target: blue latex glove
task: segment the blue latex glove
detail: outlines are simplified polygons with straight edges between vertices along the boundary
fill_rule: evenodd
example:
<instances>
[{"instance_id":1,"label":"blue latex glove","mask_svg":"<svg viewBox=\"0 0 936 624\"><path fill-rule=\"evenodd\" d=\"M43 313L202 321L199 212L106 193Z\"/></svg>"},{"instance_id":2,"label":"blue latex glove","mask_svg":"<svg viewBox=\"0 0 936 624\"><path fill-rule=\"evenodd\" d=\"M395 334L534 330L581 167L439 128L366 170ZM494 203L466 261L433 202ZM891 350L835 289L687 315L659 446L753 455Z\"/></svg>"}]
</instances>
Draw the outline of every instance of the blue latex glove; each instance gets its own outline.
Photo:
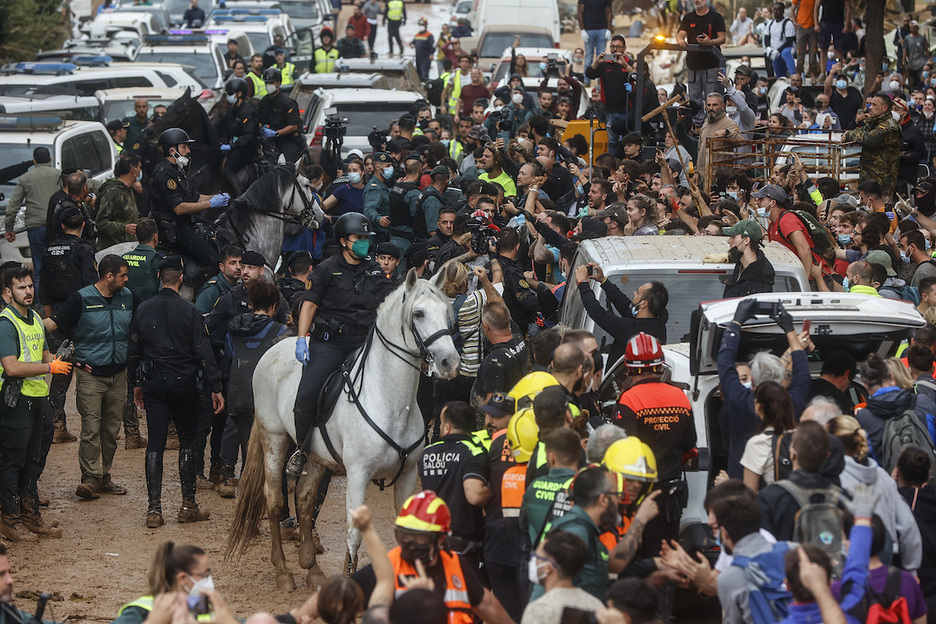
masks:
<instances>
[{"instance_id":1,"label":"blue latex glove","mask_svg":"<svg viewBox=\"0 0 936 624\"><path fill-rule=\"evenodd\" d=\"M210 204L211 208L215 208L227 206L230 200L230 195L226 193L221 193L215 195L210 198Z\"/></svg>"},{"instance_id":2,"label":"blue latex glove","mask_svg":"<svg viewBox=\"0 0 936 624\"><path fill-rule=\"evenodd\" d=\"M231 145L229 144L222 144L220 147L221 152L226 153L231 151Z\"/></svg>"},{"instance_id":3,"label":"blue latex glove","mask_svg":"<svg viewBox=\"0 0 936 624\"><path fill-rule=\"evenodd\" d=\"M276 136L276 131L273 130L267 126L263 126L262 128L261 126L261 131L264 137L267 138L272 138Z\"/></svg>"},{"instance_id":4,"label":"blue latex glove","mask_svg":"<svg viewBox=\"0 0 936 624\"><path fill-rule=\"evenodd\" d=\"M295 357L303 366L307 364L309 360L309 351L307 341L305 337L301 337L297 339L295 351Z\"/></svg>"}]
</instances>

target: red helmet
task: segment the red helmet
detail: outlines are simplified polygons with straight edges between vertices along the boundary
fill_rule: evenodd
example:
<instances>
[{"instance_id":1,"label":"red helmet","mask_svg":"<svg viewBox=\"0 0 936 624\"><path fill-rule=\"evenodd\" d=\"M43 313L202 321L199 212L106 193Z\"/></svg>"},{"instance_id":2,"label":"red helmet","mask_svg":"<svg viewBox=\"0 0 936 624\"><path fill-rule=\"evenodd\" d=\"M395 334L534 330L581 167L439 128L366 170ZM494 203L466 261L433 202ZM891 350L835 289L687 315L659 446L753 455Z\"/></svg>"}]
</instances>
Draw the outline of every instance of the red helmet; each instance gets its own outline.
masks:
<instances>
[{"instance_id":1,"label":"red helmet","mask_svg":"<svg viewBox=\"0 0 936 624\"><path fill-rule=\"evenodd\" d=\"M661 344L654 336L641 332L629 340L626 346L625 355L625 363L628 368L639 368L656 367L661 366L664 362L664 356Z\"/></svg>"},{"instance_id":2,"label":"red helmet","mask_svg":"<svg viewBox=\"0 0 936 624\"><path fill-rule=\"evenodd\" d=\"M407 531L434 533L449 533L451 528L451 517L449 509L443 499L431 490L425 490L408 498L404 504L395 522L396 526Z\"/></svg>"}]
</instances>

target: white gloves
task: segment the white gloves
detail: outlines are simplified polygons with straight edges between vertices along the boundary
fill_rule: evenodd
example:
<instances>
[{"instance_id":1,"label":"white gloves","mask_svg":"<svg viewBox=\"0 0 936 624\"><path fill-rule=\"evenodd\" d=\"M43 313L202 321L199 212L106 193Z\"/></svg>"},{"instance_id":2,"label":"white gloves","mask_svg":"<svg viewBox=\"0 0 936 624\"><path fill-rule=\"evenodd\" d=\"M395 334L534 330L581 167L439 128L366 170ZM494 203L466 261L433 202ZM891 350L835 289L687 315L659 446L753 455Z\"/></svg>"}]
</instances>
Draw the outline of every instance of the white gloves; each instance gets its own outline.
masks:
<instances>
[{"instance_id":1,"label":"white gloves","mask_svg":"<svg viewBox=\"0 0 936 624\"><path fill-rule=\"evenodd\" d=\"M610 42L610 41L612 37L612 31L610 30L605 30L605 38L606 42Z\"/></svg>"},{"instance_id":2,"label":"white gloves","mask_svg":"<svg viewBox=\"0 0 936 624\"><path fill-rule=\"evenodd\" d=\"M583 44L587 45L589 41L589 37L588 33L585 29L581 29L581 38L583 42Z\"/></svg>"},{"instance_id":3,"label":"white gloves","mask_svg":"<svg viewBox=\"0 0 936 624\"><path fill-rule=\"evenodd\" d=\"M772 47L769 47L765 48L765 55L769 57L771 61L775 60L779 55L778 51L771 48Z\"/></svg>"}]
</instances>

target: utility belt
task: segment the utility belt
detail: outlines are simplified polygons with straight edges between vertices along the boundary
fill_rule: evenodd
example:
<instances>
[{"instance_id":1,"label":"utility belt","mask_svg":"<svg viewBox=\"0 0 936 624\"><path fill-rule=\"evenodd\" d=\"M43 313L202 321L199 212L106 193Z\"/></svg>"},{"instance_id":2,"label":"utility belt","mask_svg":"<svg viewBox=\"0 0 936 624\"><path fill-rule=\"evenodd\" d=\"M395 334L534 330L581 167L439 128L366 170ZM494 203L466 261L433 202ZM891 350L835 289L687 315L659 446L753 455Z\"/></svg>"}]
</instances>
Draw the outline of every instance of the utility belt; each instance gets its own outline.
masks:
<instances>
[{"instance_id":1,"label":"utility belt","mask_svg":"<svg viewBox=\"0 0 936 624\"><path fill-rule=\"evenodd\" d=\"M450 535L446 540L448 548L453 552L460 555L466 555L475 551L480 552L482 548L482 542L470 540L469 539Z\"/></svg>"},{"instance_id":2,"label":"utility belt","mask_svg":"<svg viewBox=\"0 0 936 624\"><path fill-rule=\"evenodd\" d=\"M394 228L392 227L390 231L391 236L405 239L412 243L415 237L413 231L400 228Z\"/></svg>"},{"instance_id":3,"label":"utility belt","mask_svg":"<svg viewBox=\"0 0 936 624\"><path fill-rule=\"evenodd\" d=\"M341 323L335 320L330 320L326 322L318 322L313 325L310 334L313 339L325 341L341 336L350 337L356 337L365 336L369 331L369 327L358 325L352 325Z\"/></svg>"},{"instance_id":4,"label":"utility belt","mask_svg":"<svg viewBox=\"0 0 936 624\"><path fill-rule=\"evenodd\" d=\"M660 511L665 521L670 522L678 521L681 517L682 511L688 504L688 484L681 476L679 478L658 482L653 489L661 491L661 494L657 501L660 507Z\"/></svg>"}]
</instances>

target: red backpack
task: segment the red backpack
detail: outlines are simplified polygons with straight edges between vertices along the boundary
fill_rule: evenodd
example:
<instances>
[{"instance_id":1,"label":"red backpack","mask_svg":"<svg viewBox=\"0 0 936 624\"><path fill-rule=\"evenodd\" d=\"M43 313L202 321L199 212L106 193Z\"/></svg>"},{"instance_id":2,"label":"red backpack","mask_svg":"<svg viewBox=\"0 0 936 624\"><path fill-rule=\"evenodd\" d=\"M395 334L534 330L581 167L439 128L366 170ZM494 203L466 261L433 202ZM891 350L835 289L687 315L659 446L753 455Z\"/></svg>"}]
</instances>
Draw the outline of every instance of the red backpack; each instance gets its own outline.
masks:
<instances>
[{"instance_id":1,"label":"red backpack","mask_svg":"<svg viewBox=\"0 0 936 624\"><path fill-rule=\"evenodd\" d=\"M911 624L912 620L909 613L909 608L906 598L900 595L902 578L900 569L889 565L886 582L882 593L875 592L870 586L866 588L865 595L861 602L848 612L860 621L869 624ZM844 586L842 594L846 593Z\"/></svg>"}]
</instances>

